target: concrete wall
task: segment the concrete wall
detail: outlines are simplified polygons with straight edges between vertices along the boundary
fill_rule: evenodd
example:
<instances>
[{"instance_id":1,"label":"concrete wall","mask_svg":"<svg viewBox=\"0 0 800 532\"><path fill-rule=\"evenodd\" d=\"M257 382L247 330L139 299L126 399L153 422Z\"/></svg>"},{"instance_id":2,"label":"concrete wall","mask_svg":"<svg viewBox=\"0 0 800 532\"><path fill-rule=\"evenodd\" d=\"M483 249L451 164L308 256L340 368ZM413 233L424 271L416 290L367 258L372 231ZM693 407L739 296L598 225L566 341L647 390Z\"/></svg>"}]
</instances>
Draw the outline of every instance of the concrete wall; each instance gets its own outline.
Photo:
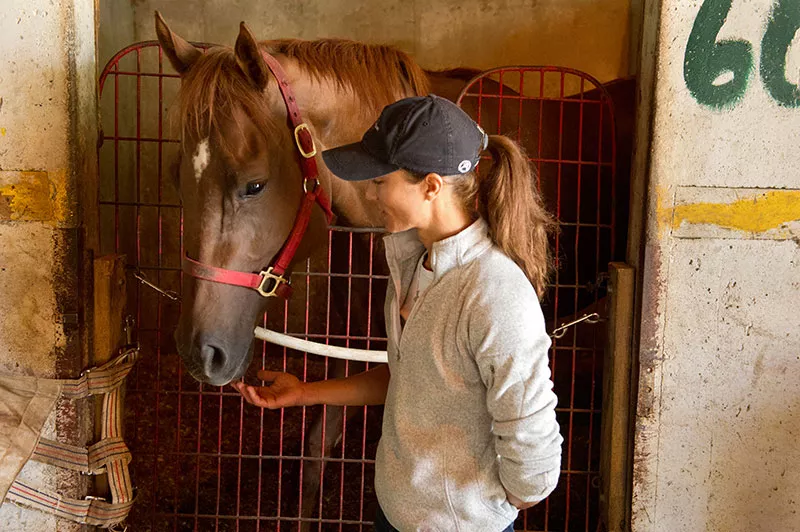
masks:
<instances>
[{"instance_id":1,"label":"concrete wall","mask_svg":"<svg viewBox=\"0 0 800 532\"><path fill-rule=\"evenodd\" d=\"M483 0L393 0L367 1L337 0L333 1L307 0L296 1L140 0L135 3L135 39L154 39L153 10L160 10L174 30L190 40L232 45L238 33L238 22L245 20L258 37L264 39L286 37L310 39L325 37L339 37L395 45L410 53L426 68L437 69L461 66L485 68L507 64L550 64L568 66L583 70L604 81L628 75L629 23L630 0L499 0L490 2Z\"/></svg>"},{"instance_id":2,"label":"concrete wall","mask_svg":"<svg viewBox=\"0 0 800 532\"><path fill-rule=\"evenodd\" d=\"M47 0L0 2L0 141L0 332L0 372L45 377L76 376L85 362L86 340L80 278L82 261L82 220L91 213L83 213L81 197L92 197L96 134L94 13L94 0L54 2ZM69 530L73 528L44 515L6 504L0 508L0 530ZM30 464L23 471L23 477L72 497L85 488L77 477ZM49 436L81 441L87 433L80 413L64 404L49 424Z\"/></svg>"},{"instance_id":3,"label":"concrete wall","mask_svg":"<svg viewBox=\"0 0 800 532\"><path fill-rule=\"evenodd\" d=\"M640 356L639 389L634 466L633 529L637 531L800 531L800 329L800 133L800 12L797 2L782 2L788 11L771 13L771 1L734 1L728 14L723 2L668 0L648 5L642 66L644 86L653 85L651 144L640 144L636 168L649 171ZM650 114L641 112L642 131L646 133Z\"/></svg>"},{"instance_id":4,"label":"concrete wall","mask_svg":"<svg viewBox=\"0 0 800 532\"><path fill-rule=\"evenodd\" d=\"M103 0L98 3L98 29L97 34L98 70L102 69L115 53L124 47L136 41L134 27L134 3L130 0Z\"/></svg>"}]
</instances>

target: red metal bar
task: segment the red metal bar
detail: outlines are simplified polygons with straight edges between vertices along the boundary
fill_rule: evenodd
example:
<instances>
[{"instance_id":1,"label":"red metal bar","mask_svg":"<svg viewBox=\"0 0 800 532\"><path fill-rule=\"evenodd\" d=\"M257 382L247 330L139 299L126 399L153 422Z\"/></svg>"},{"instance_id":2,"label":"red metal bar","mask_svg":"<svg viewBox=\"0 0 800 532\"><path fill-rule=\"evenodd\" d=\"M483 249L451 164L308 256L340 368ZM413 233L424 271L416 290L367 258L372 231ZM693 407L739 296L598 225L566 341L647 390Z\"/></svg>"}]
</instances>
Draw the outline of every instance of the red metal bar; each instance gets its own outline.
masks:
<instances>
[{"instance_id":1,"label":"red metal bar","mask_svg":"<svg viewBox=\"0 0 800 532\"><path fill-rule=\"evenodd\" d=\"M331 336L330 330L331 326L331 298L332 263L333 231L329 231L328 240L327 265L327 271L328 275L326 285L327 295L325 325L326 344L330 344ZM320 467L319 484L319 494L318 515L319 519L318 532L322 530L323 505L324 495L324 464ZM327 426L327 405L323 405L322 420L322 431L321 440L325 443ZM329 378L329 374L330 366L329 361L326 357L324 364L324 379ZM310 275L307 279L310 284L311 280ZM310 264L307 270L311 271ZM320 455L320 460L324 457Z\"/></svg>"},{"instance_id":2,"label":"red metal bar","mask_svg":"<svg viewBox=\"0 0 800 532\"><path fill-rule=\"evenodd\" d=\"M118 136L114 135L107 135L102 138L105 140L126 141L137 142L147 142L170 143L180 143L180 139L162 139L143 136L143 137Z\"/></svg>"},{"instance_id":3,"label":"red metal bar","mask_svg":"<svg viewBox=\"0 0 800 532\"><path fill-rule=\"evenodd\" d=\"M575 279L579 279L579 261L581 218L581 201L582 191L581 184L582 174L580 166L577 171L576 204L576 223L574 243L575 262ZM571 396L570 403L571 408L575 409L575 387L577 360L577 342L578 334L571 334L572 340L572 348L571 352L572 362L572 372L570 396ZM584 79L580 78L579 128L578 155L578 160L582 161L583 115L583 101ZM573 308L578 309L579 292L576 288L573 292L574 296ZM572 441L572 425L574 418L574 412L570 412L570 441ZM595 231L597 240L599 238L599 231ZM567 469L572 469L570 462ZM588 475L587 477L587 488L588 486ZM589 526L587 521L585 527Z\"/></svg>"},{"instance_id":4,"label":"red metal bar","mask_svg":"<svg viewBox=\"0 0 800 532\"><path fill-rule=\"evenodd\" d=\"M264 410L261 408L259 419L259 466L257 486L257 514L256 531L260 532L260 528L262 483L263 457L264 427ZM261 367L266 367L266 343L262 342ZM263 328L267 326L267 314L265 313L262 323ZM280 500L280 490L281 486L279 482L278 489L278 500ZM282 420L283 411L281 412L281 424ZM242 398L242 404L244 402Z\"/></svg>"},{"instance_id":5,"label":"red metal bar","mask_svg":"<svg viewBox=\"0 0 800 532\"><path fill-rule=\"evenodd\" d=\"M281 409L280 435L279 462L279 469L278 480L279 484L277 506L277 517L280 518L282 510L281 499L283 476L282 472L283 468L284 452L283 452L285 428L285 409ZM284 332L287 332L288 326L288 301L284 301ZM283 347L283 371L287 371L288 365L287 349ZM280 531L280 526L281 522L279 518L277 526L277 530ZM305 416L303 416L303 424L305 421ZM302 482L302 474L301 476L300 482Z\"/></svg>"},{"instance_id":6,"label":"red metal bar","mask_svg":"<svg viewBox=\"0 0 800 532\"><path fill-rule=\"evenodd\" d=\"M119 193L119 141L115 139L114 144L114 198L117 203L120 200ZM119 137L119 81L116 76L114 79L114 133L115 137ZM119 253L119 207L115 206L114 212L115 240L115 253ZM118 68L118 64L114 64L114 68Z\"/></svg>"},{"instance_id":7,"label":"red metal bar","mask_svg":"<svg viewBox=\"0 0 800 532\"><path fill-rule=\"evenodd\" d=\"M117 76L134 76L138 78L144 77L165 78L179 78L180 76L176 74L152 73L129 71L124 71L117 70L113 71L109 71L108 75Z\"/></svg>"},{"instance_id":8,"label":"red metal bar","mask_svg":"<svg viewBox=\"0 0 800 532\"><path fill-rule=\"evenodd\" d=\"M181 444L182 410L182 390L183 372L182 365L178 365L178 393L177 418L177 424L178 430L175 431L176 445L176 450L180 452ZM180 473L176 478L174 498L174 507L176 514L178 510L178 494L180 493L183 477ZM180 219L180 255L183 256L184 252L183 225L183 213L181 210ZM183 293L183 271L178 272L180 293ZM173 521L173 530L177 532L178 520L176 515ZM162 53L160 47L159 49L160 64ZM178 302L179 309L182 308L182 303ZM181 470L182 464L179 464L179 473Z\"/></svg>"},{"instance_id":9,"label":"red metal bar","mask_svg":"<svg viewBox=\"0 0 800 532\"><path fill-rule=\"evenodd\" d=\"M359 509L359 520L364 522L364 488L366 480L366 465L367 461L366 450L367 419L368 411L368 406L363 406L363 417L361 451L361 479ZM374 241L374 234L370 234L369 238L368 295L367 312L366 349L370 350L371 346L370 340L371 338L372 298L373 265ZM364 370L370 370L369 362ZM359 530L363 530L363 525L359 525Z\"/></svg>"},{"instance_id":10,"label":"red metal bar","mask_svg":"<svg viewBox=\"0 0 800 532\"><path fill-rule=\"evenodd\" d=\"M522 141L523 104L524 98L520 97L518 100L519 104L518 109L518 113L517 134L516 139L518 143ZM524 94L524 78L525 72L519 71L519 85L518 92L522 97ZM541 187L540 186L540 182L538 174L537 177L537 186Z\"/></svg>"},{"instance_id":11,"label":"red metal bar","mask_svg":"<svg viewBox=\"0 0 800 532\"><path fill-rule=\"evenodd\" d=\"M468 92L463 94L466 96L479 96L483 99L493 100L494 99L502 101L503 100L527 100L531 97L516 95L507 95L481 94ZM556 98L543 96L540 98L536 98L542 100L545 102L567 102L572 103L578 101L570 98ZM583 103L587 104L604 105L604 102L593 100L585 100Z\"/></svg>"},{"instance_id":12,"label":"red metal bar","mask_svg":"<svg viewBox=\"0 0 800 532\"><path fill-rule=\"evenodd\" d=\"M501 69L499 72L499 93L497 98L498 100L498 106L496 130L497 134L500 135L503 133L502 126L502 120L503 108L504 96L503 91L504 87L503 76L506 71Z\"/></svg>"}]
</instances>

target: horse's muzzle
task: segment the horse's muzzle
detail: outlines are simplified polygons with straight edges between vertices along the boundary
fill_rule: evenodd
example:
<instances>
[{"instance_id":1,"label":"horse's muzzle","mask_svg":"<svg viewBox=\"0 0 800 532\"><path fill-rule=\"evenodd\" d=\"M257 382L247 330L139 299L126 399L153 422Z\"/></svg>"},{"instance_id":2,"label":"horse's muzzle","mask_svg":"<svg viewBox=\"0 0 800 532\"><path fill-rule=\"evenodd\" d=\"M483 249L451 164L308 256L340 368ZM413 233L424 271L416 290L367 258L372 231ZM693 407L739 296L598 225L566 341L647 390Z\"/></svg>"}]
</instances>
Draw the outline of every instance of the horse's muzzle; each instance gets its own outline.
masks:
<instances>
[{"instance_id":1,"label":"horse's muzzle","mask_svg":"<svg viewBox=\"0 0 800 532\"><path fill-rule=\"evenodd\" d=\"M197 381L217 386L223 386L241 377L246 369L251 357L251 350L247 349L245 353L233 353L231 348L218 338L210 336L198 335L192 341L189 346L178 341L178 350L183 360L185 368Z\"/></svg>"}]
</instances>

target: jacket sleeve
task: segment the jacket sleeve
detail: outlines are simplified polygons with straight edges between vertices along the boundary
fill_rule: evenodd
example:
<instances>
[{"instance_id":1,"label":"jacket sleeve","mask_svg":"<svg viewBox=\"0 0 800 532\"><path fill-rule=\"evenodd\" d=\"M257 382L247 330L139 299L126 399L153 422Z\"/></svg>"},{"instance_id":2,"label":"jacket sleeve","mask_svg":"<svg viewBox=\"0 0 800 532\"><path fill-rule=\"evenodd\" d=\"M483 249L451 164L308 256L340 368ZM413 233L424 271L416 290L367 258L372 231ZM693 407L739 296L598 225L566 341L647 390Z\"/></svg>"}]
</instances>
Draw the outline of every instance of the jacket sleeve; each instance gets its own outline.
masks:
<instances>
[{"instance_id":1,"label":"jacket sleeve","mask_svg":"<svg viewBox=\"0 0 800 532\"><path fill-rule=\"evenodd\" d=\"M542 312L534 290L529 284L520 291L520 283L505 283L489 293L485 290L473 300L468 323L468 332L471 349L486 388L486 405L493 420L493 432L501 482L507 491L525 502L537 502L545 498L555 489L560 471L562 438L556 418L555 409L557 401L548 364L548 351L551 342L546 332Z\"/></svg>"}]
</instances>

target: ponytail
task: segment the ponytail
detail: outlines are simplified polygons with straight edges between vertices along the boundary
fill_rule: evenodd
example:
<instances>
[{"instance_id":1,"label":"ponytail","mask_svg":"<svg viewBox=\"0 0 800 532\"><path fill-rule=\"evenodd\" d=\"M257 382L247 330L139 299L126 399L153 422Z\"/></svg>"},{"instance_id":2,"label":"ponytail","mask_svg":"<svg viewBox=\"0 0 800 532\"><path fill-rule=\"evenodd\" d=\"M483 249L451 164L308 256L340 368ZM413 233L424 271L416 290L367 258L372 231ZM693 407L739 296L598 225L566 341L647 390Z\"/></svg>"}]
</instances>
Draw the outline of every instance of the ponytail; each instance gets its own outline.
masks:
<instances>
[{"instance_id":1,"label":"ponytail","mask_svg":"<svg viewBox=\"0 0 800 532\"><path fill-rule=\"evenodd\" d=\"M488 222L491 237L496 245L520 267L532 284L540 299L544 296L552 268L552 260L549 246L548 235L558 229L555 220L547 211L534 184L535 173L521 148L509 137L490 135L487 148L493 160L492 165L487 174L477 179L477 204L480 215Z\"/></svg>"}]
</instances>

